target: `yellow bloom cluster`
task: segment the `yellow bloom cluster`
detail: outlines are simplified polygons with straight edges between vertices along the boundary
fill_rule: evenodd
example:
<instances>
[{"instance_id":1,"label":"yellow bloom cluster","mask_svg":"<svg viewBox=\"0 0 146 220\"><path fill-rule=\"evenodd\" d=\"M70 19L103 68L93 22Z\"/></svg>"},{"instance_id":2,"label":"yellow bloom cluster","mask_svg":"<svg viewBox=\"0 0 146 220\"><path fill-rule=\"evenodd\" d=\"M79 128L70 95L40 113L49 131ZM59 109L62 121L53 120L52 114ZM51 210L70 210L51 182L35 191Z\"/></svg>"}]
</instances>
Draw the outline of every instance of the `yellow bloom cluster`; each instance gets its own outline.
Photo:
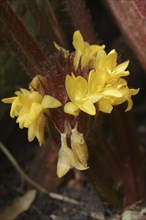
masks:
<instances>
[{"instance_id":1,"label":"yellow bloom cluster","mask_svg":"<svg viewBox=\"0 0 146 220\"><path fill-rule=\"evenodd\" d=\"M126 111L131 109L133 104L131 98L131 96L138 93L139 89L129 89L127 82L123 77L124 77L129 75L129 71L126 71L129 62L127 61L117 65L117 53L115 50L111 50L108 54L104 51L105 46L91 45L88 42L84 41L80 31L75 31L73 38L73 45L75 49L74 53L71 53L70 56L73 57L72 72L66 75L65 84L67 95L70 100L64 105L64 112L76 116L82 111L90 115L96 115L96 110L107 113L111 113L114 105L118 105L126 101L129 102ZM5 103L11 103L11 108L10 115L12 118L17 117L16 121L19 125L20 128L28 128L28 140L32 141L36 136L41 146L44 142L44 135L47 124L47 116L49 116L49 109L54 108L59 108L62 104L57 99L49 95L45 95L45 89L42 87L49 86L45 76L36 75L29 86L29 90L25 89L20 89L20 91L16 91L14 97L6 98L2 100ZM75 167L76 169L83 170L88 169L87 163L88 157L88 149L83 134L77 131L77 125L73 129L69 123L69 130L68 133L66 127L64 133L61 133L61 146L59 153L57 168L57 173L58 177L61 177L67 173L71 168ZM54 43L57 50L61 51L63 54L65 59L67 60L69 56L69 52L55 43Z\"/></svg>"},{"instance_id":2,"label":"yellow bloom cluster","mask_svg":"<svg viewBox=\"0 0 146 220\"><path fill-rule=\"evenodd\" d=\"M29 90L23 89L19 89L21 90L15 92L16 96L8 98L2 99L3 102L12 104L11 107L10 115L12 118L17 117L17 118L16 122L19 123L19 127L22 128L28 128L28 140L31 141L36 137L38 139L40 146L42 145L44 141L44 137L45 129L47 124L47 120L45 114L48 115L49 113L49 108L55 108L61 106L61 103L56 99L48 95L42 96L36 91L32 90L34 89Z\"/></svg>"},{"instance_id":3,"label":"yellow bloom cluster","mask_svg":"<svg viewBox=\"0 0 146 220\"><path fill-rule=\"evenodd\" d=\"M74 73L71 73L71 75L67 75L65 83L67 93L70 100L64 107L64 111L69 114L76 116L78 115L80 110L85 112L90 115L96 115L96 108L100 111L107 113L111 113L114 105L118 105L126 101L128 102L128 107L127 105L126 111L130 110L133 104L131 98L131 96L138 93L139 89L129 89L127 85L127 81L120 77L124 77L129 75L129 71L126 71L129 61L124 62L118 65L117 64L117 52L114 50L110 51L107 55L103 46L94 45L90 45L84 41L79 31L75 31L73 38L73 44L75 48L74 67L76 71L80 65L84 76L84 69L88 66L90 70L87 77L79 76L76 77Z\"/></svg>"}]
</instances>

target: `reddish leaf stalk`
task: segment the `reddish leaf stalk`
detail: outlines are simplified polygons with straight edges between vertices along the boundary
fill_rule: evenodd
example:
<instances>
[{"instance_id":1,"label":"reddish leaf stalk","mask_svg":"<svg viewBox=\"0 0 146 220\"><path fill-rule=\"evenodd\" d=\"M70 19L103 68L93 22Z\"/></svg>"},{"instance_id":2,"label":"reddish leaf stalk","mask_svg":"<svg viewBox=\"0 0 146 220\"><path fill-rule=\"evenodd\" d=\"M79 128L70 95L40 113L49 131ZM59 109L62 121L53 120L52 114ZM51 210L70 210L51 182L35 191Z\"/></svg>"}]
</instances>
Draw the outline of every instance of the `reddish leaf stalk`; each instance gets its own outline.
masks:
<instances>
[{"instance_id":1,"label":"reddish leaf stalk","mask_svg":"<svg viewBox=\"0 0 146 220\"><path fill-rule=\"evenodd\" d=\"M93 24L92 24L90 15L86 7L85 1L81 0L64 0L66 8L70 17L71 17L73 24L75 28L80 30L83 36L84 40L88 41L90 43L95 43L96 41L95 32L94 34Z\"/></svg>"},{"instance_id":2,"label":"reddish leaf stalk","mask_svg":"<svg viewBox=\"0 0 146 220\"><path fill-rule=\"evenodd\" d=\"M64 36L62 32L62 30L59 24L59 22L56 16L54 11L53 10L51 3L47 0L43 0L45 5L46 13L46 15L48 15L47 17L50 22L51 27L53 30L56 37L57 41L62 47L67 48L67 43L64 38Z\"/></svg>"},{"instance_id":3,"label":"reddish leaf stalk","mask_svg":"<svg viewBox=\"0 0 146 220\"><path fill-rule=\"evenodd\" d=\"M44 75L48 70L47 65L47 58L43 52L32 37L27 31L23 24L10 7L5 0L1 1L0 2L0 19L1 33L4 39L6 38L18 56L21 60L25 67L31 75L35 75L40 74Z\"/></svg>"},{"instance_id":4,"label":"reddish leaf stalk","mask_svg":"<svg viewBox=\"0 0 146 220\"><path fill-rule=\"evenodd\" d=\"M100 113L95 119L91 128L90 129L88 135L89 143L91 146L93 141L96 148L95 154L100 155L105 162L107 166L107 169L111 174L117 185L121 185L123 181L123 176L121 171L122 171L119 161L118 161L116 156L114 152L112 151L111 147L106 140L106 139L102 133L101 128L102 124L100 122L100 118L99 120L100 115ZM90 146L89 147L90 149Z\"/></svg>"},{"instance_id":5,"label":"reddish leaf stalk","mask_svg":"<svg viewBox=\"0 0 146 220\"><path fill-rule=\"evenodd\" d=\"M134 128L136 127L133 114L131 113L133 112L127 112L125 115L124 112L120 112L122 113L122 117L124 122L124 127L126 128L126 132L128 141L131 151L131 156L132 158L135 175L136 181L136 185L139 196L139 198L145 200L146 202L146 183L144 173L144 155L141 154L140 147L138 143L136 131L136 130L132 128Z\"/></svg>"},{"instance_id":6,"label":"reddish leaf stalk","mask_svg":"<svg viewBox=\"0 0 146 220\"><path fill-rule=\"evenodd\" d=\"M146 52L144 48L145 48L146 42L146 34L145 27L146 19L145 0L138 0L140 1L134 0L105 0L105 5L109 7L113 15L114 16L119 28L123 33L127 39L129 45L134 52L144 68L146 69Z\"/></svg>"},{"instance_id":7,"label":"reddish leaf stalk","mask_svg":"<svg viewBox=\"0 0 146 220\"><path fill-rule=\"evenodd\" d=\"M27 4L28 8L29 8L32 15L37 26L39 32L42 37L43 37L44 41L48 47L50 52L54 50L54 46L52 42L53 42L53 38L51 34L51 29L49 24L50 23L46 21L44 15L42 15L41 11L36 2L36 0L25 0Z\"/></svg>"},{"instance_id":8,"label":"reddish leaf stalk","mask_svg":"<svg viewBox=\"0 0 146 220\"><path fill-rule=\"evenodd\" d=\"M107 161L104 161L104 160L99 153L96 148L97 147L96 143L91 144L91 143L92 142L88 143L89 148L89 166L90 168L86 172L89 178L98 194L99 194L108 202L114 206L118 207L122 207L122 202L123 204L122 197L116 189L116 184L113 179L111 173L108 171L107 166Z\"/></svg>"},{"instance_id":9,"label":"reddish leaf stalk","mask_svg":"<svg viewBox=\"0 0 146 220\"><path fill-rule=\"evenodd\" d=\"M136 138L134 135L135 133L134 128L130 125L132 125L129 119L127 118L131 118L130 113L122 113L123 110L115 109L112 115L112 124L114 128L114 132L115 138L117 142L117 149L119 154L121 165L123 169L123 177L124 175L123 184L124 182L123 187L124 194L126 197L126 205L132 204L140 199L141 199L145 198L144 189L144 181L142 171L142 165L138 158L141 158L140 153L138 149L138 146ZM128 114L128 117L125 115Z\"/></svg>"},{"instance_id":10,"label":"reddish leaf stalk","mask_svg":"<svg viewBox=\"0 0 146 220\"><path fill-rule=\"evenodd\" d=\"M109 169L113 177L116 182L117 186L119 185L119 186L123 184L123 176L121 167L119 162L116 157L114 152L112 151L110 146L107 142L103 136L101 136L98 143L97 144L97 150L98 152L106 163L108 168L106 169Z\"/></svg>"}]
</instances>

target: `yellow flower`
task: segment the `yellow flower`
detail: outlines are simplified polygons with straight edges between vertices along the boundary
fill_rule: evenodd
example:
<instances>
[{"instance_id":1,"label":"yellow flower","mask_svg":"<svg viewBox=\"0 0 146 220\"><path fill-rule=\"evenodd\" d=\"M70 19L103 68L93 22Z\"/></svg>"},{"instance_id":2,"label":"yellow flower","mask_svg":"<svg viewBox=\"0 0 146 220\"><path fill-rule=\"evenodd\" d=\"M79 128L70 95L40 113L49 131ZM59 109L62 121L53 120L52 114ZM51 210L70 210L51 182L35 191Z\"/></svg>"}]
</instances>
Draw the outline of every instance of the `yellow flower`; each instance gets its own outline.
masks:
<instances>
[{"instance_id":1,"label":"yellow flower","mask_svg":"<svg viewBox=\"0 0 146 220\"><path fill-rule=\"evenodd\" d=\"M121 104L126 101L128 102L128 105L125 111L128 111L132 109L133 103L131 97L131 96L136 95L139 91L139 89L130 89L128 88L126 80L125 80L121 78L120 78L115 85L120 90L122 94L122 97L120 97L115 100L114 101L113 105L117 105Z\"/></svg>"},{"instance_id":2,"label":"yellow flower","mask_svg":"<svg viewBox=\"0 0 146 220\"><path fill-rule=\"evenodd\" d=\"M111 113L114 105L120 104L126 101L128 102L128 106L126 112L132 108L132 103L131 96L137 94L139 90L129 89L126 80L121 78L129 75L129 73L126 69L130 61L127 61L117 65L117 53L115 50L111 50L107 55L104 50L104 46L95 45L91 45L85 41L79 31L75 31L73 37L73 45L75 49L74 66L76 71L81 62L81 69L83 72L83 76L76 76L72 73L66 76L65 84L67 93L70 100L64 107L64 111L69 114L76 116L78 115L80 110L85 112L90 115L96 115L96 107L100 111L107 113ZM86 65L89 68L84 72L84 68ZM90 69L89 73L86 71ZM86 75L86 78L82 77Z\"/></svg>"},{"instance_id":3,"label":"yellow flower","mask_svg":"<svg viewBox=\"0 0 146 220\"><path fill-rule=\"evenodd\" d=\"M106 72L106 81L111 80L113 78L117 78L130 75L129 74L129 71L125 71L129 63L129 61L124 62L118 65L117 64L117 53L113 48L107 55L106 52L104 50L100 50L97 54L96 59L93 60L93 69L95 69L97 71L102 71Z\"/></svg>"},{"instance_id":4,"label":"yellow flower","mask_svg":"<svg viewBox=\"0 0 146 220\"><path fill-rule=\"evenodd\" d=\"M87 165L87 161L88 157L87 147L84 139L82 134L80 133L75 129L74 131L73 129L73 133L71 136L71 148L68 147L66 139L66 134L64 133L61 134L61 147L59 151L58 157L57 170L57 174L59 178L65 175L68 171L74 167L79 170L85 170L89 168Z\"/></svg>"},{"instance_id":5,"label":"yellow flower","mask_svg":"<svg viewBox=\"0 0 146 220\"><path fill-rule=\"evenodd\" d=\"M71 102L66 103L64 107L64 111L69 114L76 116L79 114L79 109L91 115L95 115L96 111L95 107L90 99L88 99L87 94L88 84L87 86L87 81L82 77L81 76L75 77L76 76L72 73L71 77L70 75L68 75L66 76L65 87L66 85L66 90L71 101Z\"/></svg>"},{"instance_id":6,"label":"yellow flower","mask_svg":"<svg viewBox=\"0 0 146 220\"><path fill-rule=\"evenodd\" d=\"M102 71L102 70L98 72L93 70L91 71L90 71L88 79L88 96L90 100L94 103L97 103L98 107L98 110L104 112L109 113L111 112L113 108L112 105L117 98L121 98L123 96L121 91L116 87L118 86L110 85L106 84L106 78L107 80L106 73L107 72Z\"/></svg>"},{"instance_id":7,"label":"yellow flower","mask_svg":"<svg viewBox=\"0 0 146 220\"><path fill-rule=\"evenodd\" d=\"M97 101L98 110L107 113L111 113L112 110L114 105L118 105L123 103L126 101L128 101L128 106L126 110L127 111L129 111L132 107L132 103L133 105L131 98L132 95L136 95L139 91L139 89L135 90L136 89L130 89L128 88L126 80L121 78L117 78L117 76L113 77L112 80L109 80L109 78L107 75L107 73L102 70L98 72L93 70L91 72L90 70L88 81L88 96L93 103L96 103ZM107 83L106 81L107 79Z\"/></svg>"},{"instance_id":8,"label":"yellow flower","mask_svg":"<svg viewBox=\"0 0 146 220\"><path fill-rule=\"evenodd\" d=\"M79 30L78 30L74 32L73 39L73 45L75 49L74 66L76 71L79 65L80 61L81 58L81 68L82 70L85 66L89 65L92 60L95 59L96 56L98 51L104 48L106 46L102 45L103 46L95 45L90 45L88 42L84 41L82 36Z\"/></svg>"},{"instance_id":9,"label":"yellow flower","mask_svg":"<svg viewBox=\"0 0 146 220\"><path fill-rule=\"evenodd\" d=\"M19 89L21 90L15 92L16 96L8 98L2 99L3 102L12 104L11 107L10 115L12 118L17 117L17 118L16 122L19 123L19 127L22 128L28 128L28 140L31 141L33 140L36 135L40 145L42 145L44 141L44 132L47 122L44 113L48 114L48 109L51 108L56 108L62 105L61 104L57 99L56 99L48 95L42 96L36 91L31 90L31 91L24 89Z\"/></svg>"}]
</instances>

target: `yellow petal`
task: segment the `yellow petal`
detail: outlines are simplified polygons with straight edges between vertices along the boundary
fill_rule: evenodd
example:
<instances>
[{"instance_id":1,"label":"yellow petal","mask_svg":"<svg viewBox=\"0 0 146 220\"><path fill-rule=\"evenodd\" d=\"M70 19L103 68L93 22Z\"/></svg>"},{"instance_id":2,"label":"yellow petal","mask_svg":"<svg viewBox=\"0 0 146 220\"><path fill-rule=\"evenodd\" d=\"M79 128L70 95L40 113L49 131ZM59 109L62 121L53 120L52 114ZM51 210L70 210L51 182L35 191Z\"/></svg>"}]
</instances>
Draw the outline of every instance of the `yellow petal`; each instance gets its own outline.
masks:
<instances>
[{"instance_id":1,"label":"yellow petal","mask_svg":"<svg viewBox=\"0 0 146 220\"><path fill-rule=\"evenodd\" d=\"M140 89L139 88L137 89L130 89L130 95L134 95L138 94Z\"/></svg>"},{"instance_id":2,"label":"yellow petal","mask_svg":"<svg viewBox=\"0 0 146 220\"><path fill-rule=\"evenodd\" d=\"M105 113L111 113L111 112L113 108L113 107L110 102L110 100L106 99L108 100L104 99L101 99L98 103L98 110Z\"/></svg>"},{"instance_id":3,"label":"yellow petal","mask_svg":"<svg viewBox=\"0 0 146 220\"><path fill-rule=\"evenodd\" d=\"M111 77L116 78L125 77L123 76L127 76L131 73L128 71L117 72L113 71L111 75Z\"/></svg>"},{"instance_id":4,"label":"yellow petal","mask_svg":"<svg viewBox=\"0 0 146 220\"><path fill-rule=\"evenodd\" d=\"M83 104L78 105L81 110L90 115L95 115L96 113L96 109L92 102L89 100L87 100L82 103Z\"/></svg>"},{"instance_id":5,"label":"yellow petal","mask_svg":"<svg viewBox=\"0 0 146 220\"><path fill-rule=\"evenodd\" d=\"M90 47L88 49L88 53L90 57L95 56L93 55L97 54L97 52L105 47L105 45L99 46L101 45L90 45Z\"/></svg>"},{"instance_id":6,"label":"yellow petal","mask_svg":"<svg viewBox=\"0 0 146 220\"><path fill-rule=\"evenodd\" d=\"M133 105L133 102L131 98L132 95L136 95L139 91L139 89L129 89L129 97L127 99L128 105L125 111L126 112L132 109Z\"/></svg>"},{"instance_id":7,"label":"yellow petal","mask_svg":"<svg viewBox=\"0 0 146 220\"><path fill-rule=\"evenodd\" d=\"M20 91L16 91L15 93L17 96L22 95L26 96L27 98L30 94L30 91L26 89L22 88L21 87Z\"/></svg>"},{"instance_id":8,"label":"yellow petal","mask_svg":"<svg viewBox=\"0 0 146 220\"><path fill-rule=\"evenodd\" d=\"M61 106L62 105L60 101L53 97L48 95L45 95L43 98L42 103L41 104L43 108L56 108Z\"/></svg>"},{"instance_id":9,"label":"yellow petal","mask_svg":"<svg viewBox=\"0 0 146 220\"><path fill-rule=\"evenodd\" d=\"M37 120L36 122L35 120L36 134L36 138L38 139L40 147L41 146L44 144L45 138L45 131L46 125L47 121L46 123L46 117L42 114L44 113L40 114L40 115Z\"/></svg>"},{"instance_id":10,"label":"yellow petal","mask_svg":"<svg viewBox=\"0 0 146 220\"><path fill-rule=\"evenodd\" d=\"M30 91L28 95L25 95L25 97L30 99L30 102L35 102L40 103L42 100L42 96L36 91L32 91L31 93Z\"/></svg>"},{"instance_id":11,"label":"yellow petal","mask_svg":"<svg viewBox=\"0 0 146 220\"><path fill-rule=\"evenodd\" d=\"M76 105L71 102L69 102L65 104L64 108L64 112L72 115L77 116L79 113L79 109Z\"/></svg>"},{"instance_id":12,"label":"yellow petal","mask_svg":"<svg viewBox=\"0 0 146 220\"><path fill-rule=\"evenodd\" d=\"M81 99L86 95L87 89L87 82L84 78L80 76L76 77L73 75L74 76L67 75L66 77L65 84L67 92L69 97L72 102L75 102Z\"/></svg>"},{"instance_id":13,"label":"yellow petal","mask_svg":"<svg viewBox=\"0 0 146 220\"><path fill-rule=\"evenodd\" d=\"M88 65L90 63L91 59L92 58L90 58L88 53L86 54L84 53L81 58L81 69L82 69Z\"/></svg>"},{"instance_id":14,"label":"yellow petal","mask_svg":"<svg viewBox=\"0 0 146 220\"><path fill-rule=\"evenodd\" d=\"M31 125L32 121L31 119L30 121L30 118L28 114L23 114L19 115L19 116L16 121L16 123L19 123L19 127L22 128L24 127L27 128Z\"/></svg>"},{"instance_id":15,"label":"yellow petal","mask_svg":"<svg viewBox=\"0 0 146 220\"><path fill-rule=\"evenodd\" d=\"M114 70L116 72L121 72L125 71L125 70L128 66L129 65L129 61L126 61L116 66Z\"/></svg>"},{"instance_id":16,"label":"yellow petal","mask_svg":"<svg viewBox=\"0 0 146 220\"><path fill-rule=\"evenodd\" d=\"M29 126L28 131L28 141L30 142L34 140L35 136L35 131L36 129L33 124Z\"/></svg>"},{"instance_id":17,"label":"yellow petal","mask_svg":"<svg viewBox=\"0 0 146 220\"><path fill-rule=\"evenodd\" d=\"M44 138L46 123L46 119L44 115L42 114L36 119L38 120L36 120L32 123L31 124L28 129L28 139L30 142L33 141L34 138L36 137L38 139L40 147L44 142Z\"/></svg>"},{"instance_id":18,"label":"yellow petal","mask_svg":"<svg viewBox=\"0 0 146 220\"><path fill-rule=\"evenodd\" d=\"M70 162L70 155L69 158L66 152L65 152L63 147L61 147L58 154L57 170L57 176L60 178L64 176L72 167L71 163Z\"/></svg>"},{"instance_id":19,"label":"yellow petal","mask_svg":"<svg viewBox=\"0 0 146 220\"><path fill-rule=\"evenodd\" d=\"M79 76L78 76L75 81L74 86L74 91L72 93L75 100L75 101L85 97L87 92L87 82L83 77Z\"/></svg>"},{"instance_id":20,"label":"yellow petal","mask_svg":"<svg viewBox=\"0 0 146 220\"><path fill-rule=\"evenodd\" d=\"M78 132L76 128L75 127L72 131L71 140L71 146L73 151L75 155L81 163L82 164L87 167L88 153L88 151L87 146L82 133Z\"/></svg>"},{"instance_id":21,"label":"yellow petal","mask_svg":"<svg viewBox=\"0 0 146 220\"><path fill-rule=\"evenodd\" d=\"M91 93L93 94L89 94L88 97L91 102L94 103L98 102L103 96L103 94L99 93Z\"/></svg>"},{"instance_id":22,"label":"yellow petal","mask_svg":"<svg viewBox=\"0 0 146 220\"><path fill-rule=\"evenodd\" d=\"M101 93L105 96L111 96L118 97L122 97L122 92L117 89L116 89L108 88L110 89L106 89Z\"/></svg>"},{"instance_id":23,"label":"yellow petal","mask_svg":"<svg viewBox=\"0 0 146 220\"><path fill-rule=\"evenodd\" d=\"M100 50L99 50L97 54L94 62L94 66L95 70L97 70L104 67L104 63L106 55L106 52L102 49Z\"/></svg>"},{"instance_id":24,"label":"yellow petal","mask_svg":"<svg viewBox=\"0 0 146 220\"><path fill-rule=\"evenodd\" d=\"M74 47L76 50L80 50L83 51L84 47L84 41L82 36L79 30L78 30L74 32L73 37L73 43L72 43Z\"/></svg>"},{"instance_id":25,"label":"yellow petal","mask_svg":"<svg viewBox=\"0 0 146 220\"><path fill-rule=\"evenodd\" d=\"M72 96L72 92L74 88L75 78L73 76L67 75L65 81L65 85L67 93L71 101L74 101L74 96Z\"/></svg>"},{"instance_id":26,"label":"yellow petal","mask_svg":"<svg viewBox=\"0 0 146 220\"><path fill-rule=\"evenodd\" d=\"M77 50L76 52L75 50L75 54L73 62L75 70L77 70L77 69L79 66L80 61L82 53L81 52Z\"/></svg>"},{"instance_id":27,"label":"yellow petal","mask_svg":"<svg viewBox=\"0 0 146 220\"><path fill-rule=\"evenodd\" d=\"M114 50L110 51L110 52L105 59L105 68L109 69L108 70L108 71L112 71L114 67L115 67L117 62L116 63L117 59L117 54L115 50Z\"/></svg>"},{"instance_id":28,"label":"yellow petal","mask_svg":"<svg viewBox=\"0 0 146 220\"><path fill-rule=\"evenodd\" d=\"M11 97L2 99L1 101L4 103L11 103L16 99L16 95L15 97Z\"/></svg>"},{"instance_id":29,"label":"yellow petal","mask_svg":"<svg viewBox=\"0 0 146 220\"><path fill-rule=\"evenodd\" d=\"M42 110L42 108L41 104L37 103L32 103L29 113L29 117L31 121L34 121L38 116Z\"/></svg>"},{"instance_id":30,"label":"yellow petal","mask_svg":"<svg viewBox=\"0 0 146 220\"><path fill-rule=\"evenodd\" d=\"M129 99L128 97L127 102L128 100L128 105L125 111L126 112L131 110L133 106L133 102L130 97Z\"/></svg>"},{"instance_id":31,"label":"yellow petal","mask_svg":"<svg viewBox=\"0 0 146 220\"><path fill-rule=\"evenodd\" d=\"M44 86L47 82L47 78L45 76L41 75L36 75L29 84L29 88L30 92L37 91L39 88L39 91L42 91L42 94L44 92L42 86L43 84Z\"/></svg>"},{"instance_id":32,"label":"yellow petal","mask_svg":"<svg viewBox=\"0 0 146 220\"><path fill-rule=\"evenodd\" d=\"M65 58L67 58L69 53L67 50L60 46L55 42L54 41L54 45L57 50L62 52Z\"/></svg>"},{"instance_id":33,"label":"yellow petal","mask_svg":"<svg viewBox=\"0 0 146 220\"><path fill-rule=\"evenodd\" d=\"M17 116L19 115L17 114L19 114L17 105L18 103L18 97L15 97L14 101L12 103L10 112L10 116L13 118Z\"/></svg>"},{"instance_id":34,"label":"yellow petal","mask_svg":"<svg viewBox=\"0 0 146 220\"><path fill-rule=\"evenodd\" d=\"M103 89L104 86L106 81L107 75L106 71L103 71L102 69L98 71L91 70L93 71L90 71L88 79L88 89L90 93L99 92Z\"/></svg>"}]
</instances>

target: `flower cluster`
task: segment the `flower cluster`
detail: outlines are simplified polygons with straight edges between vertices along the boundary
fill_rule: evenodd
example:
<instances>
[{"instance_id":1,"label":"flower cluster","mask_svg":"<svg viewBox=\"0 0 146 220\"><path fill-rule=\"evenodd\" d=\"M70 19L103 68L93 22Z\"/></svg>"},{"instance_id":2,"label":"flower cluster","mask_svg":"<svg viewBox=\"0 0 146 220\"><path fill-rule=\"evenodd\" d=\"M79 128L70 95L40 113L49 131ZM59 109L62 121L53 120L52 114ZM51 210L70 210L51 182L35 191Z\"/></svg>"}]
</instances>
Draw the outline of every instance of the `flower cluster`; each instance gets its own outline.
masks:
<instances>
[{"instance_id":1,"label":"flower cluster","mask_svg":"<svg viewBox=\"0 0 146 220\"><path fill-rule=\"evenodd\" d=\"M129 61L117 65L117 52L114 50L110 51L107 55L103 46L94 45L90 45L86 42L84 42L82 37L79 31L75 31L73 39L73 44L75 48L74 65L75 71L80 67L83 71L83 76L77 76L73 73L66 76L65 86L70 100L64 107L64 111L69 114L76 116L79 114L79 110L83 111L90 115L96 115L96 109L103 112L107 113L111 113L114 105L118 105L126 101L128 102L128 107L127 105L126 111L130 110L133 104L131 98L131 96L138 93L139 89L129 89L127 85L127 81L121 77L129 76L129 71L126 71ZM84 70L87 66L90 70L88 75L84 76Z\"/></svg>"},{"instance_id":2,"label":"flower cluster","mask_svg":"<svg viewBox=\"0 0 146 220\"><path fill-rule=\"evenodd\" d=\"M61 106L61 103L56 99L55 98L48 95L42 96L36 91L32 90L34 89L28 90L24 89L20 89L20 91L16 91L15 94L16 96L8 98L3 99L1 100L5 103L12 103L11 108L10 115L12 118L17 117L17 118L16 122L19 123L19 127L22 128L28 128L28 140L31 141L36 137L38 139L40 146L44 143L44 137L45 129L47 125L47 121L46 117L49 113L49 108L55 108Z\"/></svg>"},{"instance_id":3,"label":"flower cluster","mask_svg":"<svg viewBox=\"0 0 146 220\"><path fill-rule=\"evenodd\" d=\"M128 76L130 72L125 70L130 62L127 61L117 65L117 53L115 50L111 50L108 54L105 51L105 46L91 45L88 42L84 41L80 31L75 31L73 38L73 44L75 51L71 53L58 45L59 44L54 43L56 48L63 57L68 66L71 56L72 60L71 67L69 72L65 72L65 77L63 81L57 82L59 87L64 89L63 94L55 93L57 98L49 95L48 82L46 79L47 76L41 76L39 75L35 76L29 86L29 90L23 89L15 92L16 97L6 98L2 100L5 103L11 103L11 108L10 115L12 118L17 117L16 121L19 125L20 128L28 128L28 140L32 141L36 136L41 146L44 142L44 134L48 123L47 116L51 117L50 108L57 108L63 105L60 111L56 111L58 115L59 112L73 115L76 122L75 127L71 126L70 120L67 122L69 126L67 127L64 121L64 132L61 132L58 127L56 128L60 131L61 139L61 147L59 151L59 155L57 167L57 173L60 178L67 173L71 168L75 167L76 169L83 170L88 169L87 161L88 159L88 152L85 139L82 133L77 130L78 125L75 117L82 111L90 115L96 115L96 111L99 111L107 113L111 113L113 106L121 104L127 101L128 103L126 110L127 111L131 109L133 104L132 101L131 96L138 93L139 89L129 89L127 82L123 77ZM61 103L58 99L61 94L64 98L64 103ZM62 80L61 72L56 68L55 72L59 71L59 76ZM59 64L60 67L63 64ZM64 92L64 91L66 91L66 96Z\"/></svg>"}]
</instances>

